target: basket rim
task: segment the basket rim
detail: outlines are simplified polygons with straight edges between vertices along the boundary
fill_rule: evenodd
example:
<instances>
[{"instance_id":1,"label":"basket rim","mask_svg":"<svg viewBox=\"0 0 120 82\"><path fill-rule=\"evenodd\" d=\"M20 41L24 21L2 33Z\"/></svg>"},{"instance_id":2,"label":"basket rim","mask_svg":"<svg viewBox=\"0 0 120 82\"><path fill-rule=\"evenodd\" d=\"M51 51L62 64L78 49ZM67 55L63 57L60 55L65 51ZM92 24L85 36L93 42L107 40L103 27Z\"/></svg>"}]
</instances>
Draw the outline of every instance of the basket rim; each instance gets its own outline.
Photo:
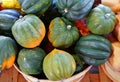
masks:
<instances>
[{"instance_id":1,"label":"basket rim","mask_svg":"<svg viewBox=\"0 0 120 82\"><path fill-rule=\"evenodd\" d=\"M115 70L114 69L109 61L107 61L107 62L101 65L100 66L106 75L114 82L119 82L120 80L120 78L115 77L118 76L120 76L120 72L119 72Z\"/></svg>"},{"instance_id":2,"label":"basket rim","mask_svg":"<svg viewBox=\"0 0 120 82\"><path fill-rule=\"evenodd\" d=\"M49 82L47 81L52 82L61 82L61 80L57 81L53 81L46 79L39 79L37 78L24 73L21 71L20 70L15 63L14 65L13 65L18 72L23 75L23 77L27 80L29 80L29 78L33 79L34 82L40 82L38 81L43 82ZM87 72L92 68L92 65L90 65L87 67L82 71L77 74L73 75L72 77L65 79L64 78L64 82L69 82L74 79L78 79L79 77L79 79L84 77Z\"/></svg>"}]
</instances>

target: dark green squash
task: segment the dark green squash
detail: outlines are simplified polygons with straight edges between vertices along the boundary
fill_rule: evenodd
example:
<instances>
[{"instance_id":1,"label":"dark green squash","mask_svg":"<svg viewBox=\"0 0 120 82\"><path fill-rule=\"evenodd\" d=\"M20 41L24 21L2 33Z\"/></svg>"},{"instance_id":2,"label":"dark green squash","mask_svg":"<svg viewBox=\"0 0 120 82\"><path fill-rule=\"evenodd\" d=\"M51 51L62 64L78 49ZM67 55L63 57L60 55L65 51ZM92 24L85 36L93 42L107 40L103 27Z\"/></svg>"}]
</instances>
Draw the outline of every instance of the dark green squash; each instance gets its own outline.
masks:
<instances>
[{"instance_id":1,"label":"dark green squash","mask_svg":"<svg viewBox=\"0 0 120 82\"><path fill-rule=\"evenodd\" d=\"M17 62L19 66L21 71L27 74L37 74L41 73L42 69L42 63L45 56L45 53L43 49L38 47L33 48L29 49L24 48L20 50L20 52L18 54Z\"/></svg>"},{"instance_id":2,"label":"dark green squash","mask_svg":"<svg viewBox=\"0 0 120 82\"><path fill-rule=\"evenodd\" d=\"M108 40L102 36L97 35L93 34L88 34L90 35L83 36L79 39L75 46L75 52L81 56L82 56L82 57L84 60L86 62L93 65L99 65L103 63L105 63L105 60L106 62L112 52L112 47L110 42L108 41L110 40Z\"/></svg>"},{"instance_id":3,"label":"dark green squash","mask_svg":"<svg viewBox=\"0 0 120 82\"><path fill-rule=\"evenodd\" d=\"M56 0L56 6L59 12L68 19L73 21L74 20L79 20L83 18L88 14L91 9L93 4L94 4L94 0Z\"/></svg>"},{"instance_id":4,"label":"dark green squash","mask_svg":"<svg viewBox=\"0 0 120 82\"><path fill-rule=\"evenodd\" d=\"M101 35L105 35L108 34L113 31L114 28L116 23L116 18L114 12L107 6L100 4L93 9L91 11L88 15L86 21L87 26L90 31L95 34Z\"/></svg>"},{"instance_id":5,"label":"dark green squash","mask_svg":"<svg viewBox=\"0 0 120 82\"><path fill-rule=\"evenodd\" d=\"M52 4L52 0L18 0L21 6L22 11L28 14L32 14L43 15L46 11L51 5Z\"/></svg>"},{"instance_id":6,"label":"dark green squash","mask_svg":"<svg viewBox=\"0 0 120 82\"><path fill-rule=\"evenodd\" d=\"M0 13L0 30L4 31L5 32L10 32L13 25L19 18L20 14L21 15L17 10L13 9L3 9L5 10L1 10Z\"/></svg>"},{"instance_id":7,"label":"dark green squash","mask_svg":"<svg viewBox=\"0 0 120 82\"><path fill-rule=\"evenodd\" d=\"M79 31L75 26L75 25L68 20L62 17L57 17L55 18L50 22L48 34L48 38L50 42L51 42L54 47L60 48L64 49L62 48L67 48L74 44L78 39L79 37Z\"/></svg>"},{"instance_id":8,"label":"dark green squash","mask_svg":"<svg viewBox=\"0 0 120 82\"><path fill-rule=\"evenodd\" d=\"M80 73L83 69L84 71L83 67L84 68L85 63L83 59L81 58L83 57L78 57L80 56L76 54L72 54L73 58L74 58L76 63L76 67L75 74L78 73Z\"/></svg>"},{"instance_id":9,"label":"dark green squash","mask_svg":"<svg viewBox=\"0 0 120 82\"><path fill-rule=\"evenodd\" d=\"M0 71L5 70L3 69L8 69L12 67L15 61L17 53L17 45L15 41L11 38L6 36L0 36Z\"/></svg>"}]
</instances>

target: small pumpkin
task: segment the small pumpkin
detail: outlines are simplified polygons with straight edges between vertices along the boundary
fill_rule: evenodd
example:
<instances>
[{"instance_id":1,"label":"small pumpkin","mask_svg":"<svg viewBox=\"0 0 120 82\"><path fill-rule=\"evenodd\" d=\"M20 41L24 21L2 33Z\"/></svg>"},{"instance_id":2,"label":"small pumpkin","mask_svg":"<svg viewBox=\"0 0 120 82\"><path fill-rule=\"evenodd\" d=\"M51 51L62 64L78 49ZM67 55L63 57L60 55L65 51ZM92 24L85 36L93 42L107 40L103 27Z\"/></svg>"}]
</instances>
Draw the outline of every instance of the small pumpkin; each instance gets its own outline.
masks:
<instances>
[{"instance_id":1,"label":"small pumpkin","mask_svg":"<svg viewBox=\"0 0 120 82\"><path fill-rule=\"evenodd\" d=\"M77 20L79 20L85 17L89 12L91 10L94 3L94 0L65 0L67 1L63 0L56 0L56 6L58 10L63 16L72 21Z\"/></svg>"},{"instance_id":2,"label":"small pumpkin","mask_svg":"<svg viewBox=\"0 0 120 82\"><path fill-rule=\"evenodd\" d=\"M18 9L22 8L21 7L19 3L18 0L0 0L0 3L1 7L6 9L7 8Z\"/></svg>"},{"instance_id":3,"label":"small pumpkin","mask_svg":"<svg viewBox=\"0 0 120 82\"><path fill-rule=\"evenodd\" d=\"M33 47L39 46L43 39L46 33L46 31L44 23L36 16L32 14L27 14L29 15L25 15L25 16L20 18L20 19L16 21L12 27L12 33L15 39L18 43L19 44L24 47L27 48L35 48Z\"/></svg>"},{"instance_id":4,"label":"small pumpkin","mask_svg":"<svg viewBox=\"0 0 120 82\"><path fill-rule=\"evenodd\" d=\"M114 12L107 6L100 4L99 5L92 9L90 13L88 15L86 21L87 26L90 31L95 34L102 35L106 35L113 31L116 23L116 18Z\"/></svg>"},{"instance_id":5,"label":"small pumpkin","mask_svg":"<svg viewBox=\"0 0 120 82\"><path fill-rule=\"evenodd\" d=\"M18 0L18 2L19 2L21 7L21 11L22 11L28 14L32 14L43 15L51 5L52 4L52 0Z\"/></svg>"},{"instance_id":6,"label":"small pumpkin","mask_svg":"<svg viewBox=\"0 0 120 82\"><path fill-rule=\"evenodd\" d=\"M15 61L15 60L17 53L17 45L15 41L10 37L4 36L0 36L0 71L5 70L3 69L8 69L12 67Z\"/></svg>"},{"instance_id":7,"label":"small pumpkin","mask_svg":"<svg viewBox=\"0 0 120 82\"><path fill-rule=\"evenodd\" d=\"M75 52L84 59L85 62L91 65L97 65L95 66L102 64L106 62L112 52L112 47L110 41L105 38L102 36L97 35L93 34L88 34L90 35L83 36L78 40L75 46Z\"/></svg>"},{"instance_id":8,"label":"small pumpkin","mask_svg":"<svg viewBox=\"0 0 120 82\"><path fill-rule=\"evenodd\" d=\"M55 18L50 22L48 34L48 38L50 42L51 42L54 47L60 48L64 49L62 48L67 48L74 44L78 39L79 37L79 31L74 24L65 18L63 17L57 17Z\"/></svg>"},{"instance_id":9,"label":"small pumpkin","mask_svg":"<svg viewBox=\"0 0 120 82\"><path fill-rule=\"evenodd\" d=\"M17 62L19 67L21 71L27 74L40 74L43 69L42 70L42 65L44 57L45 57L45 53L43 49L38 47L36 47L34 48L29 49L25 48L21 49L19 53L18 54Z\"/></svg>"},{"instance_id":10,"label":"small pumpkin","mask_svg":"<svg viewBox=\"0 0 120 82\"><path fill-rule=\"evenodd\" d=\"M75 72L76 68L76 63L72 55L65 51L57 49L54 49L49 53L48 54L44 59L43 62L43 69L44 73L49 80L60 80L65 79L71 77L74 72Z\"/></svg>"},{"instance_id":11,"label":"small pumpkin","mask_svg":"<svg viewBox=\"0 0 120 82\"><path fill-rule=\"evenodd\" d=\"M11 32L11 29L14 23L18 20L20 15L21 15L17 10L13 9L4 9L0 11L0 29L5 32Z\"/></svg>"}]
</instances>

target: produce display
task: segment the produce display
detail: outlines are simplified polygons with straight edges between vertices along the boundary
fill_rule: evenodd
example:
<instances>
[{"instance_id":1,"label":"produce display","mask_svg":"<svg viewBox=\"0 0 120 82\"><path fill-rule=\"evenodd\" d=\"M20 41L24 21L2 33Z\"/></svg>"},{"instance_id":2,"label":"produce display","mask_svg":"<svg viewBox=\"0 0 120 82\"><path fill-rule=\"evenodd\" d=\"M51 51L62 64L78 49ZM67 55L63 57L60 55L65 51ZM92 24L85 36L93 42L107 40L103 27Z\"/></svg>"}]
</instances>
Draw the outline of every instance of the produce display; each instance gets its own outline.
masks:
<instances>
[{"instance_id":1,"label":"produce display","mask_svg":"<svg viewBox=\"0 0 120 82\"><path fill-rule=\"evenodd\" d=\"M10 0L9 5L7 5L6 0L1 0L0 9L0 47L0 70L4 70L10 68L14 63L20 71L26 74L39 79L44 79L58 81L70 78L75 75L83 71L90 66L99 66L103 64L111 58L111 62L117 71L119 67L117 61L112 61L119 55L115 53L120 50L116 50L118 46L112 42L110 38L107 37L110 35L117 39L116 40L119 45L120 37L119 29L120 25L120 14L114 11L110 6L100 3L95 3L99 0L14 0ZM114 54L116 56L110 56Z\"/></svg>"}]
</instances>

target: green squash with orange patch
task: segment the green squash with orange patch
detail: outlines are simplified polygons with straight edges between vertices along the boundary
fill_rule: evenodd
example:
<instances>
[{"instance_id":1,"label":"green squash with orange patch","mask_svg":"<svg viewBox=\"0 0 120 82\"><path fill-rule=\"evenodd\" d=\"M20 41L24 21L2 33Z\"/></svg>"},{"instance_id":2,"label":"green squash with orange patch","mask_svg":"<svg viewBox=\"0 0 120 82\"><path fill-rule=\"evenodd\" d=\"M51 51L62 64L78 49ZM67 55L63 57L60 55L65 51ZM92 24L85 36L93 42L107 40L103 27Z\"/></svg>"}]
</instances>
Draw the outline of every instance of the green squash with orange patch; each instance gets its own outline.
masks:
<instances>
[{"instance_id":1,"label":"green squash with orange patch","mask_svg":"<svg viewBox=\"0 0 120 82\"><path fill-rule=\"evenodd\" d=\"M0 36L0 68L1 72L2 70L11 68L14 63L16 57L17 51L17 46L15 42L12 38L5 36Z\"/></svg>"},{"instance_id":2,"label":"green squash with orange patch","mask_svg":"<svg viewBox=\"0 0 120 82\"><path fill-rule=\"evenodd\" d=\"M80 35L79 36L79 31L75 25L71 22L65 18L63 17L57 17L55 18L50 22L48 34L48 38L50 42L51 42L54 47L60 48L64 49L69 47L73 45L78 39Z\"/></svg>"},{"instance_id":3,"label":"green squash with orange patch","mask_svg":"<svg viewBox=\"0 0 120 82\"><path fill-rule=\"evenodd\" d=\"M72 55L65 51L58 49L53 49L51 52L46 55L43 61L43 71L46 76L49 80L54 80L55 81L64 79L68 78L72 76L76 69L76 64L75 60Z\"/></svg>"},{"instance_id":4,"label":"green squash with orange patch","mask_svg":"<svg viewBox=\"0 0 120 82\"><path fill-rule=\"evenodd\" d=\"M20 19L16 21L12 27L12 33L15 39L18 43L19 44L23 47L28 48L33 48L37 46L39 46L43 39L45 35L46 31L44 23L35 15L31 14L27 14L29 15L25 15L25 16L20 18Z\"/></svg>"}]
</instances>

